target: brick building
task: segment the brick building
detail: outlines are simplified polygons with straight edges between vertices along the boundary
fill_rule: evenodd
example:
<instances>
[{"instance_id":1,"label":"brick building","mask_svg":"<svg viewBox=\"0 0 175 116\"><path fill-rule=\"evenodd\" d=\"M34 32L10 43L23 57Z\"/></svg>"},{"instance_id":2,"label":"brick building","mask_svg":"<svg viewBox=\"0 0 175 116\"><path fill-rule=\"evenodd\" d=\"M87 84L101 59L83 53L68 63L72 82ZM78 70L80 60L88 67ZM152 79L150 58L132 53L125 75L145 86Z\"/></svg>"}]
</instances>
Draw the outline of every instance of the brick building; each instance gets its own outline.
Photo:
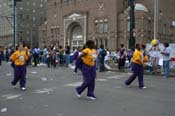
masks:
<instances>
[{"instance_id":1,"label":"brick building","mask_svg":"<svg viewBox=\"0 0 175 116\"><path fill-rule=\"evenodd\" d=\"M27 45L33 48L34 46L38 46L39 45L38 41L39 42L38 32L39 26L40 26L45 22L46 18L46 13L47 9L46 4L47 6L47 0L23 0L19 2L17 2L17 8L16 12L17 12L16 16L17 22L17 32L16 30L17 36L17 43L24 41L25 41Z\"/></svg>"},{"instance_id":2,"label":"brick building","mask_svg":"<svg viewBox=\"0 0 175 116\"><path fill-rule=\"evenodd\" d=\"M124 43L128 49L129 29L129 9L127 0L48 0L47 21L47 25L40 27L40 35L45 34L47 37L40 36L42 41L39 46L46 45L51 45L53 44L65 46L66 44L70 45L72 49L79 46L83 46L86 40L90 39L95 41L97 45L104 44L105 47L111 50L115 50L119 47L120 43ZM136 34L136 42L149 43L153 37L154 19L154 0L135 0L135 4ZM174 42L175 32L174 26L175 14L175 10L172 9L175 4L175 0L170 0L165 2L165 0L159 0L158 17L158 39L163 42L164 41Z\"/></svg>"},{"instance_id":3,"label":"brick building","mask_svg":"<svg viewBox=\"0 0 175 116\"><path fill-rule=\"evenodd\" d=\"M0 0L0 46L9 46L13 45L13 22L12 18L13 20L12 13L12 1L10 0Z\"/></svg>"}]
</instances>

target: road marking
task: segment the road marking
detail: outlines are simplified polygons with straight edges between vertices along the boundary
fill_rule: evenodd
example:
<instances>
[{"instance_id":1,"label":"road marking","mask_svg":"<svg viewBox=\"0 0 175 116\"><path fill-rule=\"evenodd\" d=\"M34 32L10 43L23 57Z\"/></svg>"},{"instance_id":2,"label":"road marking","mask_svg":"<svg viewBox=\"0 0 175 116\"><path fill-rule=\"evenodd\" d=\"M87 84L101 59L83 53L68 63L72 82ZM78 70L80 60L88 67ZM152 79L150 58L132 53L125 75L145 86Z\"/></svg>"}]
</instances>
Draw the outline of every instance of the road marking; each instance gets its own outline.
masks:
<instances>
[{"instance_id":1,"label":"road marking","mask_svg":"<svg viewBox=\"0 0 175 116\"><path fill-rule=\"evenodd\" d=\"M97 81L101 82L105 82L109 80L105 79L97 79Z\"/></svg>"},{"instance_id":2,"label":"road marking","mask_svg":"<svg viewBox=\"0 0 175 116\"><path fill-rule=\"evenodd\" d=\"M23 100L23 97L20 97L19 100Z\"/></svg>"},{"instance_id":3,"label":"road marking","mask_svg":"<svg viewBox=\"0 0 175 116\"><path fill-rule=\"evenodd\" d=\"M2 108L1 111L1 113L3 113L7 112L7 108Z\"/></svg>"},{"instance_id":4,"label":"road marking","mask_svg":"<svg viewBox=\"0 0 175 116\"><path fill-rule=\"evenodd\" d=\"M43 105L44 108L45 106L45 108L50 106L46 105Z\"/></svg>"},{"instance_id":5,"label":"road marking","mask_svg":"<svg viewBox=\"0 0 175 116\"><path fill-rule=\"evenodd\" d=\"M39 63L41 64L38 64L38 66L47 66L47 65L43 63Z\"/></svg>"},{"instance_id":6,"label":"road marking","mask_svg":"<svg viewBox=\"0 0 175 116\"><path fill-rule=\"evenodd\" d=\"M123 88L120 86L115 86L114 88L119 89Z\"/></svg>"},{"instance_id":7,"label":"road marking","mask_svg":"<svg viewBox=\"0 0 175 116\"><path fill-rule=\"evenodd\" d=\"M11 73L7 73L6 76L12 76L12 74Z\"/></svg>"},{"instance_id":8,"label":"road marking","mask_svg":"<svg viewBox=\"0 0 175 116\"><path fill-rule=\"evenodd\" d=\"M4 99L5 100L10 100L15 99L23 95L18 94L14 95L16 94L7 94L2 96Z\"/></svg>"},{"instance_id":9,"label":"road marking","mask_svg":"<svg viewBox=\"0 0 175 116\"><path fill-rule=\"evenodd\" d=\"M83 83L81 82L72 82L74 83L69 83L64 85L64 86L71 87L76 87L81 85ZM121 79L117 76L113 76L111 77L106 77L109 79ZM109 80L106 79L97 79L98 82L105 82Z\"/></svg>"},{"instance_id":10,"label":"road marking","mask_svg":"<svg viewBox=\"0 0 175 116\"><path fill-rule=\"evenodd\" d=\"M46 81L49 80L45 77L42 77L41 79L42 81Z\"/></svg>"},{"instance_id":11,"label":"road marking","mask_svg":"<svg viewBox=\"0 0 175 116\"><path fill-rule=\"evenodd\" d=\"M81 85L83 83L81 82L72 82L74 83L65 84L64 86L72 87L76 87Z\"/></svg>"},{"instance_id":12,"label":"road marking","mask_svg":"<svg viewBox=\"0 0 175 116\"><path fill-rule=\"evenodd\" d=\"M33 71L32 70L31 74L37 74L37 72Z\"/></svg>"},{"instance_id":13,"label":"road marking","mask_svg":"<svg viewBox=\"0 0 175 116\"><path fill-rule=\"evenodd\" d=\"M36 90L32 93L38 93L39 94L46 93L51 94L49 93L54 91L54 88L43 88L41 89Z\"/></svg>"},{"instance_id":14,"label":"road marking","mask_svg":"<svg viewBox=\"0 0 175 116\"><path fill-rule=\"evenodd\" d=\"M120 79L120 77L116 76L113 76L109 77L106 78L110 79Z\"/></svg>"}]
</instances>

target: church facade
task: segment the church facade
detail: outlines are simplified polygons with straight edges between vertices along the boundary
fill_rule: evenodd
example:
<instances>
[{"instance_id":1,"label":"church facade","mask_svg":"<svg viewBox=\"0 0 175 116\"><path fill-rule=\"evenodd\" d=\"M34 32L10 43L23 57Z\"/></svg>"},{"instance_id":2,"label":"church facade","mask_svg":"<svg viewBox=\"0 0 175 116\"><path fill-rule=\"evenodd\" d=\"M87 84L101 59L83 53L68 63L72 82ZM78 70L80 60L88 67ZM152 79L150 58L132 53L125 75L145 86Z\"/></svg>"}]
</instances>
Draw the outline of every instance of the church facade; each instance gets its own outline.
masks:
<instances>
[{"instance_id":1,"label":"church facade","mask_svg":"<svg viewBox=\"0 0 175 116\"><path fill-rule=\"evenodd\" d=\"M86 41L90 39L90 40L94 40L98 48L102 44L107 48L111 50L115 50L119 48L121 43L125 45L126 48L128 48L129 42L129 38L130 22L128 2L127 0L48 0L47 21L40 27L39 32L40 37L39 42L41 47L44 45L56 45L60 46L60 45L64 46L69 45L73 49L79 46L83 46ZM149 43L154 36L154 0L135 0L135 14L136 26L134 32L136 38L136 42L145 43L143 44ZM162 42L166 41L170 42L174 42L175 31L173 23L175 19L175 16L173 18L173 13L175 14L175 11L168 5L175 4L174 0L169 0L169 2L165 2L164 0L159 0L158 15L158 22L157 20L158 32L157 30L158 39Z\"/></svg>"}]
</instances>

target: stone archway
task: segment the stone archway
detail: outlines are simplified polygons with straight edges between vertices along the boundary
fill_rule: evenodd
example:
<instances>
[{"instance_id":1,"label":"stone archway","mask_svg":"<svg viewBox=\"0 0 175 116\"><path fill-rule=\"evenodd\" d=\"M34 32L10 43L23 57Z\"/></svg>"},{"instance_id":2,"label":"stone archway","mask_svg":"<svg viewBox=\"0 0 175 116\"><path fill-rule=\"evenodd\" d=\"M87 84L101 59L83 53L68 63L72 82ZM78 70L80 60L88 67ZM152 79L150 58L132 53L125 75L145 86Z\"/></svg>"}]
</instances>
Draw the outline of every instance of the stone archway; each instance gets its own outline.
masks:
<instances>
[{"instance_id":1,"label":"stone archway","mask_svg":"<svg viewBox=\"0 0 175 116\"><path fill-rule=\"evenodd\" d=\"M84 43L84 38L83 29L81 25L77 22L72 22L69 26L67 30L68 41L67 39L68 43L68 44L71 48L73 50L78 47L83 47Z\"/></svg>"},{"instance_id":2,"label":"stone archway","mask_svg":"<svg viewBox=\"0 0 175 116\"><path fill-rule=\"evenodd\" d=\"M64 17L64 48L67 45L69 45L71 48L72 49L79 46L83 46L86 41L87 37L86 38L87 30L87 13L77 13L73 12L75 13L69 14L69 15Z\"/></svg>"}]
</instances>

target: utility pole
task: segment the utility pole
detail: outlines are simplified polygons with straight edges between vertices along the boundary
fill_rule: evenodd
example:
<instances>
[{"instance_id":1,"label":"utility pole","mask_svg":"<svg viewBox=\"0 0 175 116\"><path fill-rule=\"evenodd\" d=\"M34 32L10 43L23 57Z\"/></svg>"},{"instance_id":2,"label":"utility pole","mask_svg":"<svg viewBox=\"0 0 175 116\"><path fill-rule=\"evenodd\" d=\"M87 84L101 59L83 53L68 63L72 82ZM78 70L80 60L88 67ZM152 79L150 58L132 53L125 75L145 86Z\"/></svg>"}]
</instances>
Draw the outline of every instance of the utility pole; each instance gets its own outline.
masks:
<instances>
[{"instance_id":1,"label":"utility pole","mask_svg":"<svg viewBox=\"0 0 175 116\"><path fill-rule=\"evenodd\" d=\"M16 11L16 0L13 0L13 44L15 49L16 45L16 13L15 15Z\"/></svg>"},{"instance_id":2,"label":"utility pole","mask_svg":"<svg viewBox=\"0 0 175 116\"><path fill-rule=\"evenodd\" d=\"M31 38L30 36L31 39L30 44L30 48L33 49L33 31L31 26L31 33L30 31Z\"/></svg>"},{"instance_id":3,"label":"utility pole","mask_svg":"<svg viewBox=\"0 0 175 116\"><path fill-rule=\"evenodd\" d=\"M14 47L15 49L16 43L16 3L21 1L23 0L13 0L13 27L14 25L13 30L13 34L14 32L13 37L13 41Z\"/></svg>"},{"instance_id":4,"label":"utility pole","mask_svg":"<svg viewBox=\"0 0 175 116\"><path fill-rule=\"evenodd\" d=\"M130 17L130 32L129 45L130 50L131 49L135 48L135 33L134 35L135 31L135 0L130 0L128 1L130 8L130 13L129 11Z\"/></svg>"},{"instance_id":5,"label":"utility pole","mask_svg":"<svg viewBox=\"0 0 175 116\"><path fill-rule=\"evenodd\" d=\"M158 10L158 0L154 0L154 39L157 39L158 35L157 36L158 30L158 19L159 15Z\"/></svg>"}]
</instances>

